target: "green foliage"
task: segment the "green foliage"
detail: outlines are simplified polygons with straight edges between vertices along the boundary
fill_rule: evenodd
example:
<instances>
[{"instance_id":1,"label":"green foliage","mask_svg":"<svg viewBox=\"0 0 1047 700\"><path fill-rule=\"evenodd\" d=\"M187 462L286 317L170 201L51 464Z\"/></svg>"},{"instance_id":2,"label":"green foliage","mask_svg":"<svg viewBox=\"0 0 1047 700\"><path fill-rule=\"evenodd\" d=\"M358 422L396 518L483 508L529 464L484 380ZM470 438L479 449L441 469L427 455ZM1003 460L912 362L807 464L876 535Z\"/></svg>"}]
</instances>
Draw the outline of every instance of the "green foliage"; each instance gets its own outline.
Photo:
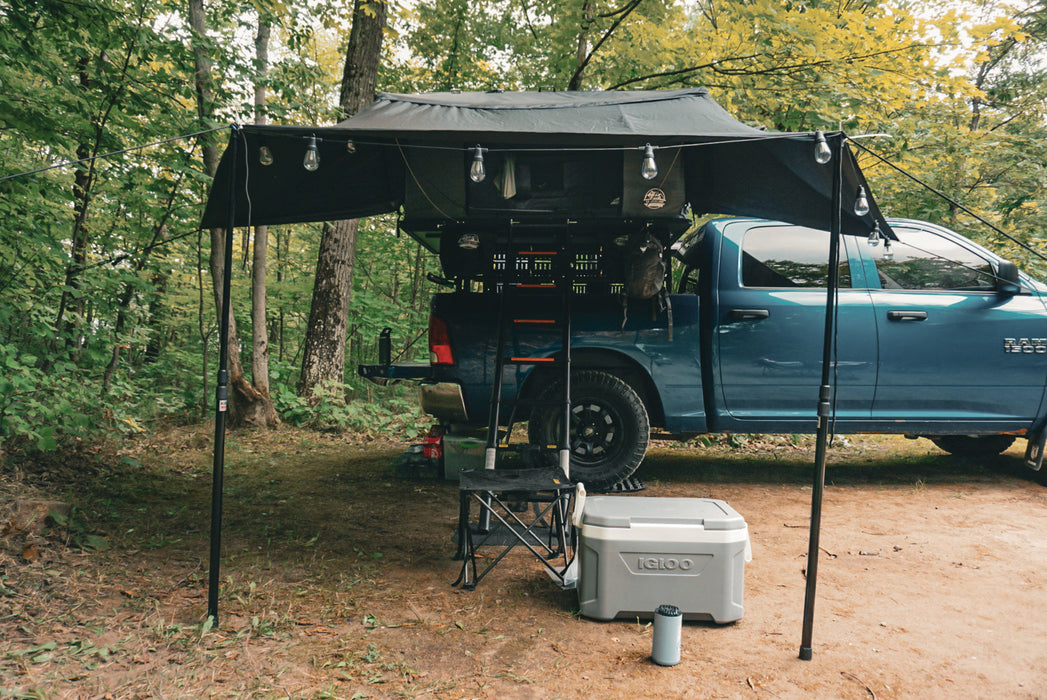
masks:
<instances>
[{"instance_id":1,"label":"green foliage","mask_svg":"<svg viewBox=\"0 0 1047 700\"><path fill-rule=\"evenodd\" d=\"M359 230L350 321L347 366L377 362L377 337L384 328L392 329L392 354L394 362L428 361L427 330L429 301L436 287L425 279L426 271L438 271L438 264L433 256L408 237L391 237L389 231L393 224L389 217L377 217L366 222ZM352 386L361 387L360 381L355 378L349 380Z\"/></svg>"},{"instance_id":2,"label":"green foliage","mask_svg":"<svg viewBox=\"0 0 1047 700\"><path fill-rule=\"evenodd\" d=\"M195 231L207 192L199 139L181 140L95 160L100 155L201 130L193 87L193 60L184 4L167 0L101 0L89 3L0 0L0 178L84 158L86 162L0 181L0 444L16 441L44 449L93 435L143 430L155 420L194 421L211 414L218 344L208 263L208 235ZM831 3L824 0L753 0L742 3L600 2L457 0L425 0L393 7L378 89L398 91L461 89L616 89L706 86L726 109L749 123L787 130L835 129L892 136L861 142L1037 249L1044 249L1047 207L1043 197L1047 158L1047 75L1042 58L1047 39L1047 8L1001 0L945 7L919 2ZM426 361L425 327L436 261L409 239L394 237L395 220L387 216L363 221L358 235L344 385L303 400L295 391L312 290L319 225L278 226L270 230L267 296L273 395L283 419L294 424L385 433L426 424L407 388L380 388L356 378L355 365L376 361L378 334L392 328L394 361ZM222 122L250 120L255 69L250 38L261 15L273 26L273 62L267 81L269 121L292 124L334 122L352 5L259 1L250 3L208 2L208 54L214 64L214 110ZM871 156L857 153L884 212L940 222L997 250L1043 278L1047 264ZM242 338L250 338L249 233L237 231L233 302Z\"/></svg>"},{"instance_id":3,"label":"green foliage","mask_svg":"<svg viewBox=\"0 0 1047 700\"><path fill-rule=\"evenodd\" d=\"M416 391L405 387L397 387L383 393L379 401L364 397L353 399L346 396L352 393L343 385L330 385L317 388L312 397L299 396L295 387L285 384L274 385L272 395L277 409L284 421L300 427L308 427L321 430L342 430L384 438L412 437L423 433L433 422L433 418L422 413L418 403Z\"/></svg>"}]
</instances>

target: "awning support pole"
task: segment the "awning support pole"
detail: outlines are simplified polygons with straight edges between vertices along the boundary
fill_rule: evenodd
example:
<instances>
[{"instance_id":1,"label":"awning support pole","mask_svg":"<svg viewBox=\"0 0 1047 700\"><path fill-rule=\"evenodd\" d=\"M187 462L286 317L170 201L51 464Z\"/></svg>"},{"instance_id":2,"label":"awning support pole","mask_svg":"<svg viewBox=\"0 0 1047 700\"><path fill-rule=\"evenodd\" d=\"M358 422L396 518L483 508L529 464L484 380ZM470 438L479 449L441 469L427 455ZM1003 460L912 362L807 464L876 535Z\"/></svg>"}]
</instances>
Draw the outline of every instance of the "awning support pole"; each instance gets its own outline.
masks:
<instances>
[{"instance_id":1,"label":"awning support pole","mask_svg":"<svg viewBox=\"0 0 1047 700\"><path fill-rule=\"evenodd\" d=\"M228 370L231 294L231 280L233 255L233 235L235 218L238 135L238 125L232 124L230 137L231 169L229 188L229 209L225 237L220 326L219 368L217 381L212 483L208 601L207 615L213 627L218 624L218 602L220 579L225 437L229 377Z\"/></svg>"},{"instance_id":2,"label":"awning support pole","mask_svg":"<svg viewBox=\"0 0 1047 700\"><path fill-rule=\"evenodd\" d=\"M814 479L812 493L811 515L802 637L799 658L803 660L811 660L813 655L812 641L814 609L820 538L820 526L826 467L826 454L832 410L832 369L836 300L839 281L839 265L841 225L841 189L843 150L843 139L842 134L834 139L833 158L832 203L830 232L827 293L821 379L817 412L818 418Z\"/></svg>"}]
</instances>

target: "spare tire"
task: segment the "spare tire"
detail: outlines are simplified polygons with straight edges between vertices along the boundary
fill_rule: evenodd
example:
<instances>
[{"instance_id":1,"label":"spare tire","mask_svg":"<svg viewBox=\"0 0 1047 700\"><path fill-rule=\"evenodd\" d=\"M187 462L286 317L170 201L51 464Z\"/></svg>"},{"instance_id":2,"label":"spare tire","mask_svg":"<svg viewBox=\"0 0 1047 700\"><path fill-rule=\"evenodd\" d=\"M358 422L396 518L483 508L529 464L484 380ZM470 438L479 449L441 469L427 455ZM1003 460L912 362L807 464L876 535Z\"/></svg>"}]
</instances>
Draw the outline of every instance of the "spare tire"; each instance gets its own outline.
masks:
<instances>
[{"instance_id":1,"label":"spare tire","mask_svg":"<svg viewBox=\"0 0 1047 700\"><path fill-rule=\"evenodd\" d=\"M571 383L570 452L570 476L572 481L585 483L591 490L606 488L630 476L644 459L650 436L650 425L647 411L641 399L631 386L616 376L598 370L583 370L572 374ZM563 428L563 412L546 406L530 413L528 433L531 444L547 446L558 444ZM554 381L538 392L542 402L554 401L562 395L560 381Z\"/></svg>"}]
</instances>

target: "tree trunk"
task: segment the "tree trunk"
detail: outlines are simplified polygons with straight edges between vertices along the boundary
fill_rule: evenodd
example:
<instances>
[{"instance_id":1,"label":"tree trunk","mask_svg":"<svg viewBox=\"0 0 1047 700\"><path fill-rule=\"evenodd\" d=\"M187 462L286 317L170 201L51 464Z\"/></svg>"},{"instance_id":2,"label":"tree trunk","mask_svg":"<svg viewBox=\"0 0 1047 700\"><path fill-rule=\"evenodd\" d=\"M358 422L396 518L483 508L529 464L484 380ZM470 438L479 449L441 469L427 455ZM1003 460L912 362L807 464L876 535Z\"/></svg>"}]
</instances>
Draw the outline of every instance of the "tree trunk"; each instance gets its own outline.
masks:
<instances>
[{"instance_id":1,"label":"tree trunk","mask_svg":"<svg viewBox=\"0 0 1047 700\"><path fill-rule=\"evenodd\" d=\"M315 390L326 385L343 383L345 356L345 345L353 267L352 265L358 227L358 220L343 220L324 225L316 270L311 307L304 349L302 371L299 384L299 393L311 400L315 398Z\"/></svg>"},{"instance_id":2,"label":"tree trunk","mask_svg":"<svg viewBox=\"0 0 1047 700\"><path fill-rule=\"evenodd\" d=\"M240 356L240 348L233 311L230 306L229 331L229 424L232 428L246 425L271 427L277 424L275 409L268 393L261 393L246 380ZM189 17L193 35L194 74L198 115L203 123L210 123L213 118L212 66L207 49L207 27L202 0L188 0ZM210 267L217 313L221 314L223 293L222 282L226 273L224 257L226 230L213 228L210 233L211 245ZM218 148L212 139L205 137L203 151L205 169L208 175L213 178L217 170L219 159Z\"/></svg>"},{"instance_id":3,"label":"tree trunk","mask_svg":"<svg viewBox=\"0 0 1047 700\"><path fill-rule=\"evenodd\" d=\"M378 68L387 15L387 8L384 0L355 0L353 22L347 50L340 95L340 105L347 118L365 107L374 100Z\"/></svg>"},{"instance_id":4,"label":"tree trunk","mask_svg":"<svg viewBox=\"0 0 1047 700\"><path fill-rule=\"evenodd\" d=\"M86 266L89 238L87 219L94 183L95 163L93 159L86 167L78 167L74 173L73 196L74 223L70 239L70 261L66 268L65 283L55 324L55 333L65 334L65 345L67 349L81 349L83 338L81 334L85 299L79 292L82 281L81 276ZM93 146L82 142L77 147L76 154L77 160L85 160L97 153L102 127L96 120L93 124L94 132ZM78 61L77 74L79 87L85 91L92 87L88 73L89 57L85 56ZM72 315L72 319L66 319L67 312Z\"/></svg>"},{"instance_id":5,"label":"tree trunk","mask_svg":"<svg viewBox=\"0 0 1047 700\"><path fill-rule=\"evenodd\" d=\"M252 378L254 388L261 394L270 397L268 366L270 353L267 322L266 295L266 266L267 260L268 226L259 226L255 228L252 271ZM256 55L256 74L254 98L254 124L263 125L267 123L266 106L266 83L268 71L268 55L270 32L270 26L264 18L260 17L255 41ZM279 423L274 410L273 415L273 423Z\"/></svg>"},{"instance_id":6,"label":"tree trunk","mask_svg":"<svg viewBox=\"0 0 1047 700\"><path fill-rule=\"evenodd\" d=\"M344 383L345 345L358 224L357 220L343 220L324 227L319 249L312 301L304 349L302 370L298 386L299 394L311 400L317 388L326 385L340 385ZM341 88L340 103L345 116L353 115L373 100L387 12L385 0L355 0L353 21L346 57Z\"/></svg>"},{"instance_id":7,"label":"tree trunk","mask_svg":"<svg viewBox=\"0 0 1047 700\"><path fill-rule=\"evenodd\" d=\"M595 9L592 0L584 0L582 8L582 20L577 38L577 46L575 71L571 77L567 90L572 91L582 91L584 70L589 58L590 47L589 42L589 32L593 22Z\"/></svg>"}]
</instances>

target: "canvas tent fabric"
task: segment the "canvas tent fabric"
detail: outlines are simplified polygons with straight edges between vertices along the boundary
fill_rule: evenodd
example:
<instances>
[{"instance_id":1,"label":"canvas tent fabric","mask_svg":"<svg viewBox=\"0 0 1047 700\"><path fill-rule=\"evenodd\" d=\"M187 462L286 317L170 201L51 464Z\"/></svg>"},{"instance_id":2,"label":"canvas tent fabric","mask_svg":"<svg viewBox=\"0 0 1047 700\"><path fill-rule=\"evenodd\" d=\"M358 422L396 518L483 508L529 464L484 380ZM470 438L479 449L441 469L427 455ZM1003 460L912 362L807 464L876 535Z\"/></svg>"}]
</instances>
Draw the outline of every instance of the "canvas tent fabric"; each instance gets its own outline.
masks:
<instances>
[{"instance_id":1,"label":"canvas tent fabric","mask_svg":"<svg viewBox=\"0 0 1047 700\"><path fill-rule=\"evenodd\" d=\"M233 130L241 148L235 165L228 149L223 156L201 224L209 229L230 223L230 191L235 192L232 224L238 226L334 220L400 211L410 221L419 203L430 209L424 198L404 196L419 181L418 163L438 161L440 179L462 185L447 196L458 207L437 207L437 219L452 221L469 218L467 184L472 152L480 145L491 159L508 154L562 154L566 159L611 152L639 163L641 148L650 143L663 164L669 160L682 171L685 197L694 212L764 217L819 228L829 228L833 167L814 161L815 134L770 132L748 126L730 116L703 88L663 91L589 92L436 93L417 95L380 93L374 103L351 118L331 127L244 126ZM877 222L886 236L891 233L870 194L871 211L862 217L852 213L858 187L870 191L841 132L825 134L834 151L842 155L841 232L865 236ZM301 165L305 149L314 137L320 157L320 168L310 172ZM258 155L264 147L272 155L272 163L262 166Z\"/></svg>"}]
</instances>

